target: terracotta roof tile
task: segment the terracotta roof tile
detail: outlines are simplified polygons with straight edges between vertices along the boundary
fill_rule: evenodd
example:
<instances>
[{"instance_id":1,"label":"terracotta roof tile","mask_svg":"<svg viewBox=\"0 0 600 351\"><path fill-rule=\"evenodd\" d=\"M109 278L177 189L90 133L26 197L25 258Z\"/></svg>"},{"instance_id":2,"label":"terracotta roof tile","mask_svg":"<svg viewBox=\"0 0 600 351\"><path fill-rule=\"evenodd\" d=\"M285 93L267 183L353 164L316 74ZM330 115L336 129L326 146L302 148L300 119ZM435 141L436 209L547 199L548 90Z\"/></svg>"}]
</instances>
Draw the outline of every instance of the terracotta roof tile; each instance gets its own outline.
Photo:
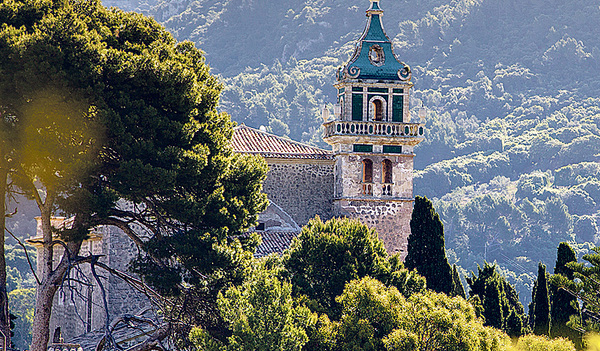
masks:
<instances>
[{"instance_id":1,"label":"terracotta roof tile","mask_svg":"<svg viewBox=\"0 0 600 351\"><path fill-rule=\"evenodd\" d=\"M316 159L333 159L333 155L331 151L322 149L298 142L287 139L246 126L242 124L234 128L234 133L231 142L234 151L241 153L258 154L268 158Z\"/></svg>"},{"instance_id":2,"label":"terracotta roof tile","mask_svg":"<svg viewBox=\"0 0 600 351\"><path fill-rule=\"evenodd\" d=\"M257 248L255 255L255 257L263 257L273 253L277 253L280 254L284 251L289 248L291 244L294 237L298 236L301 232L259 232L262 238L262 242Z\"/></svg>"}]
</instances>

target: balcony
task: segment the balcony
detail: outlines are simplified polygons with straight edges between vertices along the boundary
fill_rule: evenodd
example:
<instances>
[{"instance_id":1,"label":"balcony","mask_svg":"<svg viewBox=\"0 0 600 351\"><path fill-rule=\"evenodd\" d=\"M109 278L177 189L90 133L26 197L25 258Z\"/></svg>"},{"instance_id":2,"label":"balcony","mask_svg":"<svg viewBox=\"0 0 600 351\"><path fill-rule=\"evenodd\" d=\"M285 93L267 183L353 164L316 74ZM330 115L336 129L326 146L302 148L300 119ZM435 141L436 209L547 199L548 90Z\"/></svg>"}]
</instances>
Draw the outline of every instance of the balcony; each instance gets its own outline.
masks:
<instances>
[{"instance_id":1,"label":"balcony","mask_svg":"<svg viewBox=\"0 0 600 351\"><path fill-rule=\"evenodd\" d=\"M374 137L392 140L398 137L413 140L410 144L416 144L424 138L424 125L417 123L386 122L370 121L343 121L335 120L324 124L325 131L324 138L329 139L334 143L338 137L354 136L359 137Z\"/></svg>"},{"instance_id":2,"label":"balcony","mask_svg":"<svg viewBox=\"0 0 600 351\"><path fill-rule=\"evenodd\" d=\"M384 183L383 185L382 183L382 195L385 196L392 196L392 194L393 184L388 183Z\"/></svg>"}]
</instances>

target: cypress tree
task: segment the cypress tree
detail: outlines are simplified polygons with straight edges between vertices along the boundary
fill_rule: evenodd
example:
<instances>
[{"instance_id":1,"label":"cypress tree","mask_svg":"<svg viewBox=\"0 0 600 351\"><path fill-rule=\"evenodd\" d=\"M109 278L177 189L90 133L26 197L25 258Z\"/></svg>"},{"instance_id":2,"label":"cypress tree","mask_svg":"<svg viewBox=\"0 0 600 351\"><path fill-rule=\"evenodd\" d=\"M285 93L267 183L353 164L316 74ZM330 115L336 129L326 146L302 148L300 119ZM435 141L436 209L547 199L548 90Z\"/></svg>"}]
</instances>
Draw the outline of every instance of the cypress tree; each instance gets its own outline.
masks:
<instances>
[{"instance_id":1,"label":"cypress tree","mask_svg":"<svg viewBox=\"0 0 600 351\"><path fill-rule=\"evenodd\" d=\"M546 273L546 266L540 262L538 268L538 275L535 286L534 292L532 296L533 308L530 312L530 320L532 324L533 332L537 335L549 335L550 325L550 303Z\"/></svg>"},{"instance_id":2,"label":"cypress tree","mask_svg":"<svg viewBox=\"0 0 600 351\"><path fill-rule=\"evenodd\" d=\"M451 294L451 296L459 296L466 299L466 296L465 291L458 272L457 269L456 265L453 265L452 273L453 281L453 290Z\"/></svg>"},{"instance_id":3,"label":"cypress tree","mask_svg":"<svg viewBox=\"0 0 600 351\"><path fill-rule=\"evenodd\" d=\"M498 279L492 279L485 283L485 298L483 301L484 314L487 326L488 325L498 329L503 329L504 322L504 318L502 305L503 295L502 285Z\"/></svg>"},{"instance_id":4,"label":"cypress tree","mask_svg":"<svg viewBox=\"0 0 600 351\"><path fill-rule=\"evenodd\" d=\"M581 348L581 333L567 326L571 316L580 316L579 308L575 297L563 289L559 289L553 285L550 285L550 291L552 292L551 305L551 318L550 335L552 338L561 337L568 338L575 344L578 349ZM574 279L573 271L566 266L568 262L577 262L575 251L565 242L559 244L557 251L557 258L554 270L554 275L559 274L570 280Z\"/></svg>"},{"instance_id":5,"label":"cypress tree","mask_svg":"<svg viewBox=\"0 0 600 351\"><path fill-rule=\"evenodd\" d=\"M480 308L484 310L480 313L485 319L485 325L495 327L503 330L512 337L518 337L524 335L526 331L525 321L526 319L522 305L519 300L516 290L507 282L505 278L496 272L496 266L486 262L483 268L478 266L478 274L477 278L473 272L470 277L466 278L469 288L470 301L474 302L475 309ZM480 304L476 303L481 300Z\"/></svg>"},{"instance_id":6,"label":"cypress tree","mask_svg":"<svg viewBox=\"0 0 600 351\"><path fill-rule=\"evenodd\" d=\"M535 298L535 293L537 289L537 278L534 282L534 284L532 290L532 297L530 302L528 305L529 314L528 319L529 327L532 328L533 328L533 320L532 315L533 317L532 311L534 310Z\"/></svg>"},{"instance_id":7,"label":"cypress tree","mask_svg":"<svg viewBox=\"0 0 600 351\"><path fill-rule=\"evenodd\" d=\"M427 280L427 287L437 292L443 293L451 295L454 289L452 270L447 260L445 249L445 242L444 238L443 225L430 200L425 197L416 196L415 203L410 223L411 233L408 239L408 253L405 262L405 267L411 270L414 269Z\"/></svg>"}]
</instances>

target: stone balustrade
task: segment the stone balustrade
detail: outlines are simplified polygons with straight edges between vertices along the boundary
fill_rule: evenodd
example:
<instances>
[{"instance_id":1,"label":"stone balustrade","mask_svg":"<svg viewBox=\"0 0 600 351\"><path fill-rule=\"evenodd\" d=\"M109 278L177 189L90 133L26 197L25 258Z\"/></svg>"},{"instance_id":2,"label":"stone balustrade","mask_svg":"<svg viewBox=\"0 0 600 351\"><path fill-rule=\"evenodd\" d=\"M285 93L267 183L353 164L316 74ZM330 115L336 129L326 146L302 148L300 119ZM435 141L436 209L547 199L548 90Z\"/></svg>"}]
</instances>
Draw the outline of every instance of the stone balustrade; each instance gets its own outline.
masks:
<instances>
[{"instance_id":1,"label":"stone balustrade","mask_svg":"<svg viewBox=\"0 0 600 351\"><path fill-rule=\"evenodd\" d=\"M389 183L383 183L382 186L382 195L385 196L392 196L393 194L393 184Z\"/></svg>"},{"instance_id":2,"label":"stone balustrade","mask_svg":"<svg viewBox=\"0 0 600 351\"><path fill-rule=\"evenodd\" d=\"M401 137L422 138L424 135L424 125L417 123L386 122L372 121L339 121L335 120L324 124L325 130L325 138L336 136L349 136L353 135L360 136L362 135L367 136Z\"/></svg>"},{"instance_id":3,"label":"stone balustrade","mask_svg":"<svg viewBox=\"0 0 600 351\"><path fill-rule=\"evenodd\" d=\"M372 183L363 183L362 186L362 194L365 195L372 196L373 194L373 190L374 184Z\"/></svg>"},{"instance_id":4,"label":"stone balustrade","mask_svg":"<svg viewBox=\"0 0 600 351\"><path fill-rule=\"evenodd\" d=\"M53 343L49 345L47 350L50 351L82 351L82 349L81 345L77 344L66 343L60 342L62 343Z\"/></svg>"}]
</instances>

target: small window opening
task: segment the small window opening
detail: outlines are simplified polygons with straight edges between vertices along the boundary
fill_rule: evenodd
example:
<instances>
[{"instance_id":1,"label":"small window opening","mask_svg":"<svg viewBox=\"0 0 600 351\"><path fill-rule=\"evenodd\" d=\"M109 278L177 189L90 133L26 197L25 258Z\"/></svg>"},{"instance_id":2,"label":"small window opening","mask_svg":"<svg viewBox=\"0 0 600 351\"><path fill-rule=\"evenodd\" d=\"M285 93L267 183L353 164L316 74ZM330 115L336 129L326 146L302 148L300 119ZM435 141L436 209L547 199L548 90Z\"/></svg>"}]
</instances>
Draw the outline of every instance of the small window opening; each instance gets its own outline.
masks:
<instances>
[{"instance_id":1,"label":"small window opening","mask_svg":"<svg viewBox=\"0 0 600 351\"><path fill-rule=\"evenodd\" d=\"M373 105L374 117L375 122L376 121L382 121L383 119L383 105L381 101L377 99L372 102Z\"/></svg>"},{"instance_id":2,"label":"small window opening","mask_svg":"<svg viewBox=\"0 0 600 351\"><path fill-rule=\"evenodd\" d=\"M385 159L382 163L383 175L384 175L383 179L383 183L385 183L389 184L393 183L392 174L392 163L389 159Z\"/></svg>"},{"instance_id":3,"label":"small window opening","mask_svg":"<svg viewBox=\"0 0 600 351\"><path fill-rule=\"evenodd\" d=\"M373 181L373 162L369 159L364 159L363 162L363 182L366 183L372 183Z\"/></svg>"},{"instance_id":4,"label":"small window opening","mask_svg":"<svg viewBox=\"0 0 600 351\"><path fill-rule=\"evenodd\" d=\"M256 225L256 230L259 231L264 231L265 229L265 223L258 223L257 227Z\"/></svg>"}]
</instances>

